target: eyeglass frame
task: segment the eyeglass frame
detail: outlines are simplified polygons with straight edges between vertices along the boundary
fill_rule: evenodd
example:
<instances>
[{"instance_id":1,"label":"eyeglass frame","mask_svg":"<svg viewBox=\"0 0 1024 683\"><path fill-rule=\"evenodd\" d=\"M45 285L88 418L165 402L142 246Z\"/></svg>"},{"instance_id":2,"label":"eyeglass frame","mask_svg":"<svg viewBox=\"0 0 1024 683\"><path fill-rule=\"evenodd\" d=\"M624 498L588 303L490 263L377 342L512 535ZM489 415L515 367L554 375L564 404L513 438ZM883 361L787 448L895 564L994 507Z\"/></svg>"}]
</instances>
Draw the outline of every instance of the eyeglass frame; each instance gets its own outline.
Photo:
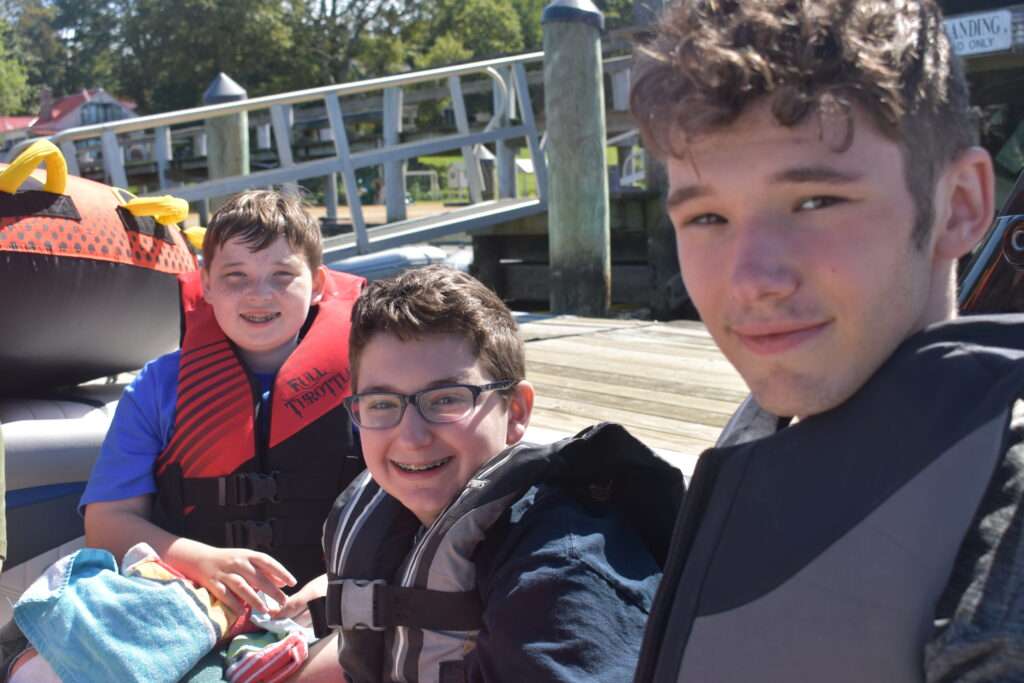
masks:
<instances>
[{"instance_id":1,"label":"eyeglass frame","mask_svg":"<svg viewBox=\"0 0 1024 683\"><path fill-rule=\"evenodd\" d=\"M360 429L378 430L391 429L399 425L404 417L407 407L412 404L422 419L429 424L452 424L463 420L474 412L481 394L490 391L502 391L510 389L519 384L521 380L507 379L480 385L457 383L446 384L426 388L411 394L403 394L398 392L376 391L352 394L344 399L343 403L353 423ZM440 421L430 419L423 412L418 401L423 394L443 389L464 388L470 390L473 397L473 404L466 414L452 420ZM362 425L351 405L357 402L362 396L385 395L397 397L401 405L398 417L394 424L384 427L370 427Z\"/></svg>"}]
</instances>

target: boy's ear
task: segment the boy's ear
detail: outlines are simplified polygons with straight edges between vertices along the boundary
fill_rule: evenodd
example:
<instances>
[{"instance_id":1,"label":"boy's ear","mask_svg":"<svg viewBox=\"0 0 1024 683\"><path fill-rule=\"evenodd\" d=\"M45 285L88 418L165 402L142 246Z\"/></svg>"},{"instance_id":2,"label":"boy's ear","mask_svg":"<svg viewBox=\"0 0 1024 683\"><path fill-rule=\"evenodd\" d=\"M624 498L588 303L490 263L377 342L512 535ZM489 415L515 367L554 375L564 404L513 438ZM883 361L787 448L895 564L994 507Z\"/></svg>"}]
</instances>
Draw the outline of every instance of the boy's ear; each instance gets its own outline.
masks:
<instances>
[{"instance_id":1,"label":"boy's ear","mask_svg":"<svg viewBox=\"0 0 1024 683\"><path fill-rule=\"evenodd\" d=\"M535 394L532 384L525 380L521 380L516 386L508 398L506 445L512 445L519 442L524 436L532 413Z\"/></svg>"},{"instance_id":2,"label":"boy's ear","mask_svg":"<svg viewBox=\"0 0 1024 683\"><path fill-rule=\"evenodd\" d=\"M944 190L941 196L946 205L940 208L939 215L946 218L935 226L935 255L944 260L955 260L970 251L986 233L994 218L994 173L991 158L987 151L979 147L971 147L950 163L944 174Z\"/></svg>"},{"instance_id":3,"label":"boy's ear","mask_svg":"<svg viewBox=\"0 0 1024 683\"><path fill-rule=\"evenodd\" d=\"M322 299L327 277L327 269L325 265L321 265L312 272L313 284L313 288L311 301L311 305L317 305Z\"/></svg>"},{"instance_id":4,"label":"boy's ear","mask_svg":"<svg viewBox=\"0 0 1024 683\"><path fill-rule=\"evenodd\" d=\"M208 295L210 286L210 275L207 266L203 265L199 267L200 273L201 289L204 300L209 303Z\"/></svg>"}]
</instances>

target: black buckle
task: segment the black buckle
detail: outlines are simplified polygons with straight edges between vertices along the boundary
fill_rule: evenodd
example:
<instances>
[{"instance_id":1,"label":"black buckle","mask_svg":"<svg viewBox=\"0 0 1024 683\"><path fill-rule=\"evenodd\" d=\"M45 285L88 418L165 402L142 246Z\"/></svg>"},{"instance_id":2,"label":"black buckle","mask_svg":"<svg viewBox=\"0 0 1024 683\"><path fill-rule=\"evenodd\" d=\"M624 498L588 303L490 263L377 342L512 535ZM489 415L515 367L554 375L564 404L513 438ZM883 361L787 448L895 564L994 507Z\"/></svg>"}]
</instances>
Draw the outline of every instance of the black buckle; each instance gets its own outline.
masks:
<instances>
[{"instance_id":1,"label":"black buckle","mask_svg":"<svg viewBox=\"0 0 1024 683\"><path fill-rule=\"evenodd\" d=\"M276 474L253 473L249 472L220 477L218 481L218 499L219 505L244 506L270 502L279 503Z\"/></svg>"},{"instance_id":2,"label":"black buckle","mask_svg":"<svg viewBox=\"0 0 1024 683\"><path fill-rule=\"evenodd\" d=\"M241 547L253 549L270 549L275 547L273 520L266 521L248 520L240 520L225 523L227 547Z\"/></svg>"}]
</instances>

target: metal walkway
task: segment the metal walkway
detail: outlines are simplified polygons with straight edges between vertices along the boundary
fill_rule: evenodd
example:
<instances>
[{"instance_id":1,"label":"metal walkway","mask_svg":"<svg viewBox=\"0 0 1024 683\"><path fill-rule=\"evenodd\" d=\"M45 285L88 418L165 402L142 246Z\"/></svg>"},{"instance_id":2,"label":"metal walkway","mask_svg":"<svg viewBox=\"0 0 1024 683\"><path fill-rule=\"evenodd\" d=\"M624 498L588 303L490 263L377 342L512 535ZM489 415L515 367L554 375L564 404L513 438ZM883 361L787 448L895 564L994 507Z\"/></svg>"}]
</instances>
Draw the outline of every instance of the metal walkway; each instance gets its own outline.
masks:
<instances>
[{"instance_id":1,"label":"metal walkway","mask_svg":"<svg viewBox=\"0 0 1024 683\"><path fill-rule=\"evenodd\" d=\"M346 196L353 233L326 239L328 262L460 232L469 232L546 210L547 170L542 138L530 93L542 87L543 52L520 55L248 99L58 131L49 139L62 148L72 175L84 169L119 187L139 186L151 179L143 194L173 194L191 201L203 220L209 200L255 187L294 186L301 179L324 178L327 220L337 218L339 174ZM209 166L194 150L205 145L207 127L219 117L243 115L277 165L238 176L202 179L184 184L171 179L176 170L200 161ZM470 205L436 217L406 220L405 165L421 156L441 154L457 150L463 158ZM456 133L430 137L402 136L404 107L427 102L451 109ZM388 223L381 226L367 226L355 172L370 167L381 167ZM613 85L612 111L624 110L631 59L614 57L604 63ZM536 185L536 197L517 197L515 146L528 148ZM357 126L365 125L368 116L380 116L380 137L353 150L350 144ZM481 161L492 158L484 145L492 146L497 179L491 192L486 194ZM310 120L316 120L316 155L308 155ZM174 159L182 149L191 149L194 157ZM17 145L7 156L11 159L32 140ZM473 112L467 110L466 97L473 98ZM490 111L480 109L490 94Z\"/></svg>"}]
</instances>

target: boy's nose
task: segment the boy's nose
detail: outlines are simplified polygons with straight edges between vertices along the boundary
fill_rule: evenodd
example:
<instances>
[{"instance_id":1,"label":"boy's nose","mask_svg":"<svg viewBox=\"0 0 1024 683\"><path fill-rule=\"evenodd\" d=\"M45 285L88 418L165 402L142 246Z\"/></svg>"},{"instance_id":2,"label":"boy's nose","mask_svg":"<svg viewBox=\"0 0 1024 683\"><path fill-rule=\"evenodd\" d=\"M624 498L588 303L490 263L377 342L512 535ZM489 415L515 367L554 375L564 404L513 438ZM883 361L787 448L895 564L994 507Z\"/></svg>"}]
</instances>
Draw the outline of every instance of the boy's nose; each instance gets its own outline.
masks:
<instances>
[{"instance_id":1,"label":"boy's nose","mask_svg":"<svg viewBox=\"0 0 1024 683\"><path fill-rule=\"evenodd\" d=\"M414 404L410 403L406 407L405 411L399 423L396 427L400 439L410 447L421 447L429 444L432 437L431 426L422 416Z\"/></svg>"},{"instance_id":2,"label":"boy's nose","mask_svg":"<svg viewBox=\"0 0 1024 683\"><path fill-rule=\"evenodd\" d=\"M731 288L733 296L747 303L768 299L783 299L794 293L800 286L800 276L796 261L797 250L787 237L785 225L764 221L740 227L737 231L731 254Z\"/></svg>"}]
</instances>

